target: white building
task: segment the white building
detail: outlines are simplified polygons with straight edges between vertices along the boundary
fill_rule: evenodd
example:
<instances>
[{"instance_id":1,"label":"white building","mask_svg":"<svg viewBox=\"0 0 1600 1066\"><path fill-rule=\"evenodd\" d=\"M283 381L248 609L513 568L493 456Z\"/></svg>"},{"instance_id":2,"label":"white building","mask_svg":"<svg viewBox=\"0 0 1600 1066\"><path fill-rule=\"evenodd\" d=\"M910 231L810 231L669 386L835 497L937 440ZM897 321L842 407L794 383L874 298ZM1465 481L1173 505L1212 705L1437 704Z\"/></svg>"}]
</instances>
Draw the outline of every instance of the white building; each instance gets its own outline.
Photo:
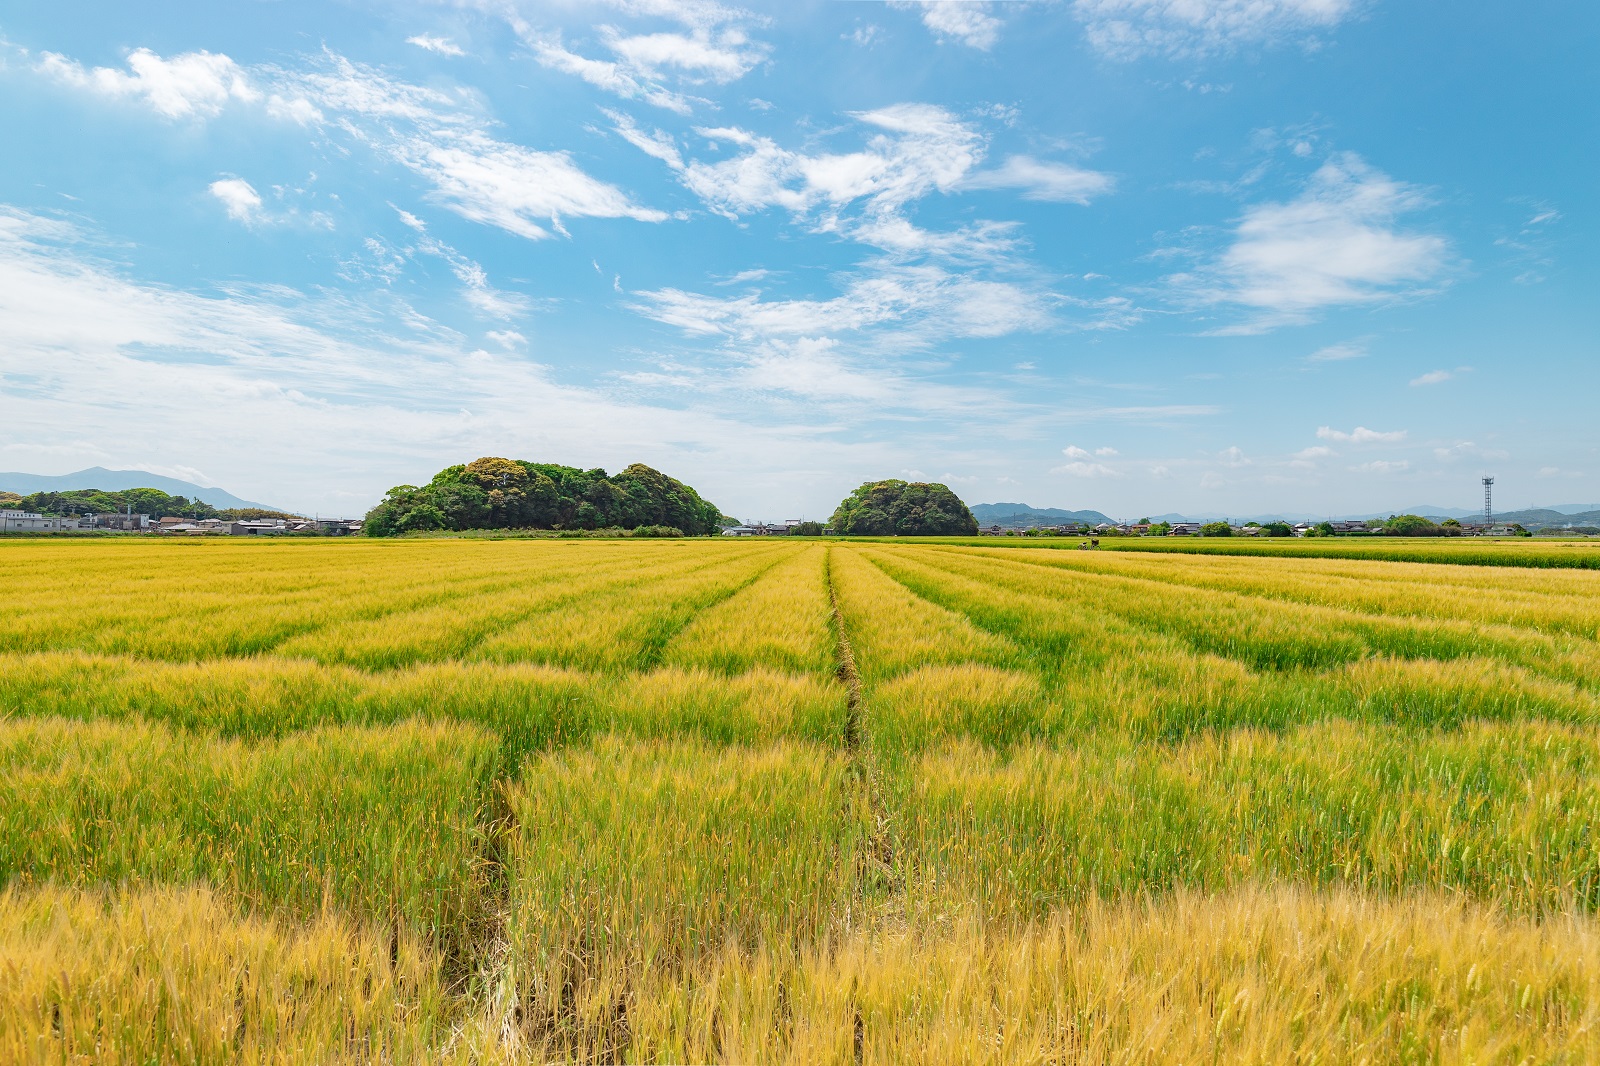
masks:
<instances>
[{"instance_id":1,"label":"white building","mask_svg":"<svg viewBox=\"0 0 1600 1066\"><path fill-rule=\"evenodd\" d=\"M64 518L50 517L35 513L16 510L0 510L0 532L55 532L79 529L79 522L76 517Z\"/></svg>"}]
</instances>

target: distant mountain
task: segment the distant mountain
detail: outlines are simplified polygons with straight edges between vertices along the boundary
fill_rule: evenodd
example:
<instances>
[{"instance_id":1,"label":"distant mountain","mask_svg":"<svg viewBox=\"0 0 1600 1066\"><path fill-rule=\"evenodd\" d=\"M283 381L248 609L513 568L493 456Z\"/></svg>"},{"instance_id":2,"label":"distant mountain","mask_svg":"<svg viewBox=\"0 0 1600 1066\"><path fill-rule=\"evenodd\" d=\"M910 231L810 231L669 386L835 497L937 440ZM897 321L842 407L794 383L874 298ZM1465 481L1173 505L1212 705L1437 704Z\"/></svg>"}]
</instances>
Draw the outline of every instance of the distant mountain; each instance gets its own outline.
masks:
<instances>
[{"instance_id":1,"label":"distant mountain","mask_svg":"<svg viewBox=\"0 0 1600 1066\"><path fill-rule=\"evenodd\" d=\"M1014 528L1028 528L1072 522L1095 524L1114 521L1102 513L1094 510L1068 510L1053 508L1033 508L1025 503L998 503L973 505L969 508L981 526L997 525Z\"/></svg>"},{"instance_id":2,"label":"distant mountain","mask_svg":"<svg viewBox=\"0 0 1600 1066\"><path fill-rule=\"evenodd\" d=\"M65 491L79 489L96 489L115 491L137 488L153 488L174 496L180 495L192 500L200 500L219 509L248 508L275 510L280 508L244 500L220 488L202 486L182 480L137 470L111 470L95 467L64 475L39 475L16 472L0 472L0 489L23 495L46 491Z\"/></svg>"}]
</instances>

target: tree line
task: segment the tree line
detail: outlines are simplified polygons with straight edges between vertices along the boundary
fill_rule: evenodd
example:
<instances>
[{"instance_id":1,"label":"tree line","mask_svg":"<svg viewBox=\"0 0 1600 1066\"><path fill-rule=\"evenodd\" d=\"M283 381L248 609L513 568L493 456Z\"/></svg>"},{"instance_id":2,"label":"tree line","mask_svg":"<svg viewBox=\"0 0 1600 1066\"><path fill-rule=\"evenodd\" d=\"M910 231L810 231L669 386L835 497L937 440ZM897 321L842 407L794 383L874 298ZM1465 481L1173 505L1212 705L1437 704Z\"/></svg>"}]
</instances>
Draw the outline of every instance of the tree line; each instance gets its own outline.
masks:
<instances>
[{"instance_id":1,"label":"tree line","mask_svg":"<svg viewBox=\"0 0 1600 1066\"><path fill-rule=\"evenodd\" d=\"M154 488L135 488L124 490L105 490L89 488L63 491L43 491L26 495L0 491L0 507L52 516L69 517L113 513L145 514L154 518L181 517L196 520L207 519L240 520L274 517L295 517L284 513L254 508L218 509L198 499L192 500L180 495L174 496Z\"/></svg>"}]
</instances>

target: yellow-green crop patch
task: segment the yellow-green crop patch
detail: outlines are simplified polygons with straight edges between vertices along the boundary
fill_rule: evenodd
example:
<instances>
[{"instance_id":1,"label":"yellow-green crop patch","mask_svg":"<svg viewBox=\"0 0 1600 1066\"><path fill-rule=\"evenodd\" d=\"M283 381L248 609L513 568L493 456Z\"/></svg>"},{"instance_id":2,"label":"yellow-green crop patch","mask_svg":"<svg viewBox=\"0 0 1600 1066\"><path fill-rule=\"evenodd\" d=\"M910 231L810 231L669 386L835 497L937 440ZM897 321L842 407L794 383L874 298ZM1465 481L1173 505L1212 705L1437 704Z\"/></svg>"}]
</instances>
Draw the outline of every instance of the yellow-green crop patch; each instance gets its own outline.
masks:
<instances>
[{"instance_id":1,"label":"yellow-green crop patch","mask_svg":"<svg viewBox=\"0 0 1600 1066\"><path fill-rule=\"evenodd\" d=\"M1049 551L1035 541L640 540L161 541L126 539L0 542L0 914L0 1059L29 1062L626 1061L1592 1061L1600 1051L1600 580L1583 545L1439 542L1152 546L1140 551Z\"/></svg>"}]
</instances>

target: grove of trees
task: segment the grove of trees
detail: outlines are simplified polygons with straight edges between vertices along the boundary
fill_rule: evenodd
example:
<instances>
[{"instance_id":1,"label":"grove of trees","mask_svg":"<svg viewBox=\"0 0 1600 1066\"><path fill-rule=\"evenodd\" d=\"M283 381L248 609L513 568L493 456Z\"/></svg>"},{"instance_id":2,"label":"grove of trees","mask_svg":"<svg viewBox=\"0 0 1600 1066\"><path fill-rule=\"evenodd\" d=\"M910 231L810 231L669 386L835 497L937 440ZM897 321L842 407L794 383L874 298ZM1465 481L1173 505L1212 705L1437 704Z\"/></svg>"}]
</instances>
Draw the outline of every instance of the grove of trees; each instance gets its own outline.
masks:
<instances>
[{"instance_id":1,"label":"grove of trees","mask_svg":"<svg viewBox=\"0 0 1600 1066\"><path fill-rule=\"evenodd\" d=\"M382 502L365 517L364 532L372 536L389 536L418 531L457 531L475 529L529 529L588 530L614 528L667 527L691 536L716 532L721 512L688 486L646 465L634 464L614 476L599 468L586 471L571 467L486 456L439 472L427 485L393 487Z\"/></svg>"},{"instance_id":2,"label":"grove of trees","mask_svg":"<svg viewBox=\"0 0 1600 1066\"><path fill-rule=\"evenodd\" d=\"M865 483L839 504L830 521L831 527L840 534L886 536L977 535L978 523L965 503L943 484L913 483L891 479Z\"/></svg>"}]
</instances>

